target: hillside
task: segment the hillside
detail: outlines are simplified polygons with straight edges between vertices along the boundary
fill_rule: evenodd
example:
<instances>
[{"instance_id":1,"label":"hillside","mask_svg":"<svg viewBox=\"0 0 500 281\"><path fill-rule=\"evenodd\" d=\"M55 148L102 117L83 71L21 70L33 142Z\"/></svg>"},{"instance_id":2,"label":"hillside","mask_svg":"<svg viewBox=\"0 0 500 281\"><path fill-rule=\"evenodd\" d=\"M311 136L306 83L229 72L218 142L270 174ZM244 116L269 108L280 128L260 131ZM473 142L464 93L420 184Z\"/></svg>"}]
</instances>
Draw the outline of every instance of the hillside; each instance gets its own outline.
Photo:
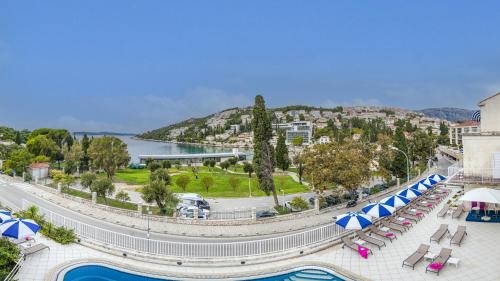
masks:
<instances>
[{"instance_id":1,"label":"hillside","mask_svg":"<svg viewBox=\"0 0 500 281\"><path fill-rule=\"evenodd\" d=\"M472 114L476 111L466 109L446 107L442 107L444 108L429 108L420 110L418 111L422 113L429 117L442 119L447 120L451 122L457 122L466 120L470 120L472 118Z\"/></svg>"}]
</instances>

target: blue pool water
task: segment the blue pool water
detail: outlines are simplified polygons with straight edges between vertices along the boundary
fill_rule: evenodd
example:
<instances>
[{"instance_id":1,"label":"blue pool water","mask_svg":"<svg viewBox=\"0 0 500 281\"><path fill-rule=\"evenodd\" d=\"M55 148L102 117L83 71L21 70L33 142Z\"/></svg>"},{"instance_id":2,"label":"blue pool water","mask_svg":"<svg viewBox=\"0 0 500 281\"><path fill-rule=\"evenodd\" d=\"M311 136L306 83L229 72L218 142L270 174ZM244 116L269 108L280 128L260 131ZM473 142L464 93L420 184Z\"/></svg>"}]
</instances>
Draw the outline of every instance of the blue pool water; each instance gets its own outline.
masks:
<instances>
[{"instance_id":1,"label":"blue pool water","mask_svg":"<svg viewBox=\"0 0 500 281\"><path fill-rule=\"evenodd\" d=\"M86 265L84 266L77 267L67 272L64 276L64 281L141 281L175 281L170 279L161 279L142 276L124 272L104 266L96 265ZM312 269L304 269L284 274L263 278L254 279L250 278L246 280L257 281L292 281L296 280L309 281L316 281L320 280L325 281L342 281L344 280L326 271L310 268Z\"/></svg>"}]
</instances>

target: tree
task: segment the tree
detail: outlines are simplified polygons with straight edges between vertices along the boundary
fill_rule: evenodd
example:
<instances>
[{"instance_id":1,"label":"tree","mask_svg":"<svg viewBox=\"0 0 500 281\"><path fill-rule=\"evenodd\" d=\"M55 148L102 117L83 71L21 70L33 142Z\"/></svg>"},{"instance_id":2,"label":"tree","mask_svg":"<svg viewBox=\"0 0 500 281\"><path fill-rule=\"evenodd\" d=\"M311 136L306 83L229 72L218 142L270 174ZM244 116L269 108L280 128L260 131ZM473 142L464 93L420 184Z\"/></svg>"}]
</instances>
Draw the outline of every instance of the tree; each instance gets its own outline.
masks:
<instances>
[{"instance_id":1,"label":"tree","mask_svg":"<svg viewBox=\"0 0 500 281\"><path fill-rule=\"evenodd\" d=\"M222 169L227 171L228 167L229 169L230 163L227 161L223 161L225 162L222 162L221 161L220 166Z\"/></svg>"},{"instance_id":2,"label":"tree","mask_svg":"<svg viewBox=\"0 0 500 281\"><path fill-rule=\"evenodd\" d=\"M199 170L196 166L192 166L191 168L192 172L196 179L198 179L198 176Z\"/></svg>"},{"instance_id":3,"label":"tree","mask_svg":"<svg viewBox=\"0 0 500 281\"><path fill-rule=\"evenodd\" d=\"M282 171L286 171L289 168L290 164L290 160L288 154L288 149L285 142L285 134L281 132L278 136L277 143L275 151L276 160L276 164Z\"/></svg>"},{"instance_id":4,"label":"tree","mask_svg":"<svg viewBox=\"0 0 500 281\"><path fill-rule=\"evenodd\" d=\"M301 211L303 210L307 210L309 207L309 206L306 200L305 200L301 197L294 197L290 203L291 207L295 209L297 209Z\"/></svg>"},{"instance_id":5,"label":"tree","mask_svg":"<svg viewBox=\"0 0 500 281\"><path fill-rule=\"evenodd\" d=\"M5 162L3 165L2 169L4 169L4 171L9 170L19 175L26 171L27 167L32 163L32 160L34 156L26 149L22 148L14 151L10 154L10 156Z\"/></svg>"},{"instance_id":6,"label":"tree","mask_svg":"<svg viewBox=\"0 0 500 281\"><path fill-rule=\"evenodd\" d=\"M165 160L161 162L162 168L166 169L170 169L172 166L170 161L169 160Z\"/></svg>"},{"instance_id":7,"label":"tree","mask_svg":"<svg viewBox=\"0 0 500 281\"><path fill-rule=\"evenodd\" d=\"M82 187L82 189L91 187L93 182L97 179L97 175L95 173L85 172L87 173L83 173L80 177L80 183Z\"/></svg>"},{"instance_id":8,"label":"tree","mask_svg":"<svg viewBox=\"0 0 500 281\"><path fill-rule=\"evenodd\" d=\"M47 158L49 157L42 155L38 155L40 156L37 156L32 159L32 163L46 163L50 162L50 158Z\"/></svg>"},{"instance_id":9,"label":"tree","mask_svg":"<svg viewBox=\"0 0 500 281\"><path fill-rule=\"evenodd\" d=\"M433 155L433 140L432 136L430 136L425 132L421 130L418 130L413 133L412 137L409 142L409 146L411 153L412 162L417 161L422 165L425 165L427 159Z\"/></svg>"},{"instance_id":10,"label":"tree","mask_svg":"<svg viewBox=\"0 0 500 281\"><path fill-rule=\"evenodd\" d=\"M90 145L90 140L87 135L88 134L84 134L81 142L83 153L84 151L84 155L82 161L82 165L84 170L88 170L89 166L89 162L88 149Z\"/></svg>"},{"instance_id":11,"label":"tree","mask_svg":"<svg viewBox=\"0 0 500 281\"><path fill-rule=\"evenodd\" d=\"M168 169L164 168L161 168L156 170L150 174L150 181L162 181L169 185L171 184L171 178L168 172Z\"/></svg>"},{"instance_id":12,"label":"tree","mask_svg":"<svg viewBox=\"0 0 500 281\"><path fill-rule=\"evenodd\" d=\"M41 155L47 156L48 157L52 159L55 159L56 155L57 155L58 149L57 145L52 140L48 138L44 135L39 135L37 136L32 138L28 140L26 146L29 152L36 156Z\"/></svg>"},{"instance_id":13,"label":"tree","mask_svg":"<svg viewBox=\"0 0 500 281\"><path fill-rule=\"evenodd\" d=\"M147 165L149 166L147 166L150 171L153 172L162 167L161 164L156 161L152 161Z\"/></svg>"},{"instance_id":14,"label":"tree","mask_svg":"<svg viewBox=\"0 0 500 281\"><path fill-rule=\"evenodd\" d=\"M97 196L103 197L107 203L107 196L111 195L115 192L115 187L110 178L97 178L97 179L93 181L90 188L92 192L96 192Z\"/></svg>"},{"instance_id":15,"label":"tree","mask_svg":"<svg viewBox=\"0 0 500 281\"><path fill-rule=\"evenodd\" d=\"M249 178L251 178L252 174L254 171L252 164L248 163L250 162L245 162L243 168L244 172L247 173Z\"/></svg>"},{"instance_id":16,"label":"tree","mask_svg":"<svg viewBox=\"0 0 500 281\"><path fill-rule=\"evenodd\" d=\"M175 160L175 165L177 170L180 170L181 168L181 162L179 160Z\"/></svg>"},{"instance_id":17,"label":"tree","mask_svg":"<svg viewBox=\"0 0 500 281\"><path fill-rule=\"evenodd\" d=\"M253 116L252 125L254 136L253 143L254 141L254 152L253 161L254 169L258 179L260 189L268 195L272 192L274 200L276 206L279 206L279 203L274 183L273 172L274 169L273 164L274 155L273 150L270 144L270 140L272 137L272 130L268 115L266 111L264 98L258 94L255 98L255 104L253 108Z\"/></svg>"},{"instance_id":18,"label":"tree","mask_svg":"<svg viewBox=\"0 0 500 281\"><path fill-rule=\"evenodd\" d=\"M236 163L237 165L238 159L239 158L233 157L232 157L227 160L230 165L231 166L235 167Z\"/></svg>"},{"instance_id":19,"label":"tree","mask_svg":"<svg viewBox=\"0 0 500 281\"><path fill-rule=\"evenodd\" d=\"M351 192L358 188L358 186L370 179L370 164L372 160L372 155L371 148L367 147L360 143L356 142L346 142L342 144L338 143L320 144L307 148L302 156L304 160L304 173L316 191L328 188L334 188L337 186L341 186Z\"/></svg>"},{"instance_id":20,"label":"tree","mask_svg":"<svg viewBox=\"0 0 500 281\"><path fill-rule=\"evenodd\" d=\"M115 195L115 199L122 202L130 201L130 197L128 193L122 190L120 191Z\"/></svg>"},{"instance_id":21,"label":"tree","mask_svg":"<svg viewBox=\"0 0 500 281\"><path fill-rule=\"evenodd\" d=\"M389 135L379 134L377 143L381 147L376 153L376 157L379 163L378 170L382 177L388 182L392 179L391 164L393 160L394 156L394 150L390 148L392 145L392 139Z\"/></svg>"},{"instance_id":22,"label":"tree","mask_svg":"<svg viewBox=\"0 0 500 281\"><path fill-rule=\"evenodd\" d=\"M214 180L212 176L205 176L200 179L201 185L205 188L207 193L208 193L210 187L213 186L214 182Z\"/></svg>"},{"instance_id":23,"label":"tree","mask_svg":"<svg viewBox=\"0 0 500 281\"><path fill-rule=\"evenodd\" d=\"M164 181L156 180L151 182L142 189L142 197L146 202L150 203L155 202L159 208L161 213L165 214L172 211L175 207L179 201L179 200L167 185Z\"/></svg>"},{"instance_id":24,"label":"tree","mask_svg":"<svg viewBox=\"0 0 500 281\"><path fill-rule=\"evenodd\" d=\"M118 138L113 136L104 136L93 140L88 150L88 153L92 161L92 165L97 169L101 169L105 171L107 175L107 177L111 179L114 175L117 169L124 166L128 164L130 158L127 149L127 145Z\"/></svg>"},{"instance_id":25,"label":"tree","mask_svg":"<svg viewBox=\"0 0 500 281\"><path fill-rule=\"evenodd\" d=\"M18 146L19 145L23 142L22 137L19 131L16 131L15 142Z\"/></svg>"},{"instance_id":26,"label":"tree","mask_svg":"<svg viewBox=\"0 0 500 281\"><path fill-rule=\"evenodd\" d=\"M407 160L405 155L401 151L396 151L391 167L392 174L393 174L400 178L407 178ZM408 154L408 149L406 137L405 137L403 128L397 127L395 132L393 140L394 146L400 150Z\"/></svg>"},{"instance_id":27,"label":"tree","mask_svg":"<svg viewBox=\"0 0 500 281\"><path fill-rule=\"evenodd\" d=\"M302 136L297 136L292 139L292 144L295 146L302 146L304 139Z\"/></svg>"},{"instance_id":28,"label":"tree","mask_svg":"<svg viewBox=\"0 0 500 281\"><path fill-rule=\"evenodd\" d=\"M296 166L297 170L297 174L299 178L299 182L302 186L303 183L302 182L304 169L303 160L301 155L299 152L293 159L294 165Z\"/></svg>"},{"instance_id":29,"label":"tree","mask_svg":"<svg viewBox=\"0 0 500 281\"><path fill-rule=\"evenodd\" d=\"M438 143L444 145L449 145L449 127L444 123L446 122L441 122L440 125L440 133L438 139Z\"/></svg>"},{"instance_id":30,"label":"tree","mask_svg":"<svg viewBox=\"0 0 500 281\"><path fill-rule=\"evenodd\" d=\"M176 185L180 187L183 191L184 192L186 192L187 187L191 180L191 178L187 175L179 175L176 180Z\"/></svg>"},{"instance_id":31,"label":"tree","mask_svg":"<svg viewBox=\"0 0 500 281\"><path fill-rule=\"evenodd\" d=\"M84 156L84 152L81 144L77 141L70 147L67 145L64 146L64 152L65 166L64 168L66 173L72 173L79 169L81 165Z\"/></svg>"},{"instance_id":32,"label":"tree","mask_svg":"<svg viewBox=\"0 0 500 281\"><path fill-rule=\"evenodd\" d=\"M228 177L228 182L232 189L236 192L237 188L240 186L241 182L241 178L236 176L232 176Z\"/></svg>"},{"instance_id":33,"label":"tree","mask_svg":"<svg viewBox=\"0 0 500 281\"><path fill-rule=\"evenodd\" d=\"M213 170L213 169L216 165L216 161L214 160L210 160L210 161L209 165L212 170Z\"/></svg>"}]
</instances>

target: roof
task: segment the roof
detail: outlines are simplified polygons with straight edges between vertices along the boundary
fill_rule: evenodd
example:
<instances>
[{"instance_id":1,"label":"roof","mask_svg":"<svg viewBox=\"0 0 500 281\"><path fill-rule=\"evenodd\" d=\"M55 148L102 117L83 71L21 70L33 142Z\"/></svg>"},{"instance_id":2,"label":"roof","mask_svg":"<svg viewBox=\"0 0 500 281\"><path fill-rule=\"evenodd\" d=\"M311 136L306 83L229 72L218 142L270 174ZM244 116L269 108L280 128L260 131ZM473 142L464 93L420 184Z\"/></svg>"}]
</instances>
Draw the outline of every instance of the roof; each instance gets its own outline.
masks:
<instances>
[{"instance_id":1,"label":"roof","mask_svg":"<svg viewBox=\"0 0 500 281\"><path fill-rule=\"evenodd\" d=\"M485 104L484 103L488 100L498 96L500 96L500 92L498 93L497 93L491 96L484 99L485 100L480 101L478 105L480 106Z\"/></svg>"},{"instance_id":2,"label":"roof","mask_svg":"<svg viewBox=\"0 0 500 281\"><path fill-rule=\"evenodd\" d=\"M245 156L246 154L242 152L232 153L234 152L223 152L219 153L212 153L190 154L183 154L173 155L175 154L167 155L139 155L139 159L149 159L147 158L156 159L189 159L202 158L229 157Z\"/></svg>"},{"instance_id":3,"label":"roof","mask_svg":"<svg viewBox=\"0 0 500 281\"><path fill-rule=\"evenodd\" d=\"M473 120L466 120L468 121L464 121L456 125L452 126L453 127L466 127L479 126L480 124L481 123Z\"/></svg>"},{"instance_id":4,"label":"roof","mask_svg":"<svg viewBox=\"0 0 500 281\"><path fill-rule=\"evenodd\" d=\"M49 168L49 164L47 163L32 163L30 166L30 168L34 169L39 168Z\"/></svg>"}]
</instances>

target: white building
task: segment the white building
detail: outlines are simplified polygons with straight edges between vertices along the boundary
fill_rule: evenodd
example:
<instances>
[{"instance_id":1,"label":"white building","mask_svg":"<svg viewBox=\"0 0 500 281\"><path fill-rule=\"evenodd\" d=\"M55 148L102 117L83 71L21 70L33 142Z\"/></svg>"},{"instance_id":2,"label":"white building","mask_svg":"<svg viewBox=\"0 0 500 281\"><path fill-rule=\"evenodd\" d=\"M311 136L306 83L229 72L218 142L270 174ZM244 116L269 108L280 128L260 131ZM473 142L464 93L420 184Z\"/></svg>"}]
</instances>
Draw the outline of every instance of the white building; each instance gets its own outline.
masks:
<instances>
[{"instance_id":1,"label":"white building","mask_svg":"<svg viewBox=\"0 0 500 281\"><path fill-rule=\"evenodd\" d=\"M476 121L469 120L459 124L451 126L449 132L450 145L462 145L462 138L463 134L474 133L479 133L480 131L480 123Z\"/></svg>"},{"instance_id":2,"label":"white building","mask_svg":"<svg viewBox=\"0 0 500 281\"><path fill-rule=\"evenodd\" d=\"M29 166L32 179L36 182L36 181L47 178L48 176L49 168L49 164L47 163L34 163Z\"/></svg>"},{"instance_id":3,"label":"white building","mask_svg":"<svg viewBox=\"0 0 500 281\"><path fill-rule=\"evenodd\" d=\"M319 144L325 144L330 143L330 137L328 136L321 136L318 141Z\"/></svg>"},{"instance_id":4,"label":"white building","mask_svg":"<svg viewBox=\"0 0 500 281\"><path fill-rule=\"evenodd\" d=\"M312 138L313 126L311 122L307 121L293 121L295 122L288 123L272 124L274 131L280 130L284 130L286 134L286 144L288 145L292 144L294 139L297 137L302 137L303 141L303 144L309 144L312 142Z\"/></svg>"},{"instance_id":5,"label":"white building","mask_svg":"<svg viewBox=\"0 0 500 281\"><path fill-rule=\"evenodd\" d=\"M238 124L233 124L235 125L230 125L230 130L233 132L231 133L236 133L240 132L240 125Z\"/></svg>"},{"instance_id":6,"label":"white building","mask_svg":"<svg viewBox=\"0 0 500 281\"><path fill-rule=\"evenodd\" d=\"M481 118L480 132L463 134L462 138L464 155L463 160L464 176L468 177L491 178L496 180L500 180L500 93L485 99L479 103Z\"/></svg>"}]
</instances>

